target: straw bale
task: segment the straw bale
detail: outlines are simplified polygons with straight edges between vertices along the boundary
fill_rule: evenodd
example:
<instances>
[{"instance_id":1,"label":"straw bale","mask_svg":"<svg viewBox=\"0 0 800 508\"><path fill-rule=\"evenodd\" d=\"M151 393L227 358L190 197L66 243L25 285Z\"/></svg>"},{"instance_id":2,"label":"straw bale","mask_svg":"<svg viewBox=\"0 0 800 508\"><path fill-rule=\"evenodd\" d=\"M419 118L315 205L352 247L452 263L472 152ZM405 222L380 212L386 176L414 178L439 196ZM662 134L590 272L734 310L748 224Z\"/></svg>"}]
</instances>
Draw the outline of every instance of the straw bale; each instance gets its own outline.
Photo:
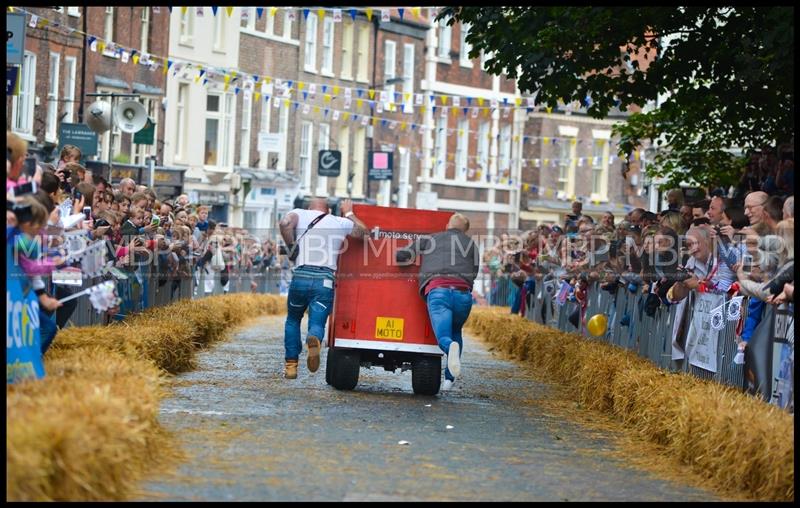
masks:
<instances>
[{"instance_id":1,"label":"straw bale","mask_svg":"<svg viewBox=\"0 0 800 508\"><path fill-rule=\"evenodd\" d=\"M662 447L667 455L676 458L710 481L717 489L743 493L756 499L785 501L794 499L794 421L792 415L729 387L681 373L665 372L631 352L599 341L556 330L494 310L474 309L467 324L472 331L501 351L526 362L555 382L568 386L573 397L582 405L614 415L639 436Z\"/></svg>"},{"instance_id":2,"label":"straw bale","mask_svg":"<svg viewBox=\"0 0 800 508\"><path fill-rule=\"evenodd\" d=\"M182 300L166 307L151 309L122 322L106 326L71 328L60 331L44 359L47 375L44 379L7 386L7 500L124 500L148 470L178 453L170 436L158 423L159 402L166 394L167 375L193 368L196 350L222 338L227 329L258 315L285 312L285 299L274 295L246 295L234 294L196 300Z\"/></svg>"}]
</instances>

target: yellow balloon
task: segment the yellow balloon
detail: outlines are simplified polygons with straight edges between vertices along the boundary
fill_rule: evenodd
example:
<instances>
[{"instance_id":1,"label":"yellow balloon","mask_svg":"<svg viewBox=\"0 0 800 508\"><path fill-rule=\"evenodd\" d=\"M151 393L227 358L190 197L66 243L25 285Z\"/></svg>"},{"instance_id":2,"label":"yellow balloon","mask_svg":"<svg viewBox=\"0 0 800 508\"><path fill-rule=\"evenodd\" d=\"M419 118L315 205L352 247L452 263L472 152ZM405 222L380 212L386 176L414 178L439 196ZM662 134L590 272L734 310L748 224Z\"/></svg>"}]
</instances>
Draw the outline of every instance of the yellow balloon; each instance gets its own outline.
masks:
<instances>
[{"instance_id":1,"label":"yellow balloon","mask_svg":"<svg viewBox=\"0 0 800 508\"><path fill-rule=\"evenodd\" d=\"M606 331L607 326L608 322L606 315L602 314L597 314L592 316L587 323L587 329L592 336L598 337L603 335Z\"/></svg>"}]
</instances>

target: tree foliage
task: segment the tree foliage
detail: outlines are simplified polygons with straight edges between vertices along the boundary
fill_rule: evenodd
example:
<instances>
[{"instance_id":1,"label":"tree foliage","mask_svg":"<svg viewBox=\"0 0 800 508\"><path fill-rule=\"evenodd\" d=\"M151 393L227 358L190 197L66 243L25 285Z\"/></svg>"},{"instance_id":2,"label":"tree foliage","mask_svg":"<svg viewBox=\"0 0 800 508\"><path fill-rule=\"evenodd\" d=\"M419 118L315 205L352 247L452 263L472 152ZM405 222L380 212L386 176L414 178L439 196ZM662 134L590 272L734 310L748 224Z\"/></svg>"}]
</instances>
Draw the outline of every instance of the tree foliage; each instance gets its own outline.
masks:
<instances>
[{"instance_id":1,"label":"tree foliage","mask_svg":"<svg viewBox=\"0 0 800 508\"><path fill-rule=\"evenodd\" d=\"M756 150L794 139L794 73L793 7L522 7L445 7L436 20L471 24L467 42L473 46L469 56L476 59L483 50L489 56L484 69L494 74L506 73L523 92L535 93L537 103L556 108L560 100L567 104L578 100L594 118L604 118L612 111L662 100L658 107L631 114L615 131L621 137L620 155L628 155L647 140L657 149L655 160L648 165L648 175L666 178L665 187L692 180L701 185L734 183L744 167L743 157L732 155L731 149Z\"/></svg>"}]
</instances>

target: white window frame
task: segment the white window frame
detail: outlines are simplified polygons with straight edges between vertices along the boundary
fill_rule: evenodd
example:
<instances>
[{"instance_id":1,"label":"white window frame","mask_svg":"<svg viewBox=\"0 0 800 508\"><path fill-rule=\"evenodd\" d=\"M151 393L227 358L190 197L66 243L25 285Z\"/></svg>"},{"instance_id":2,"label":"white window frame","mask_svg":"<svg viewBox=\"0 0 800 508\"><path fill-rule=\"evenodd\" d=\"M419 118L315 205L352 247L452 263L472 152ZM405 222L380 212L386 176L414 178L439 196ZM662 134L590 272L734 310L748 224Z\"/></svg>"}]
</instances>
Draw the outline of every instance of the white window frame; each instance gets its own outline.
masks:
<instances>
[{"instance_id":1,"label":"white window frame","mask_svg":"<svg viewBox=\"0 0 800 508\"><path fill-rule=\"evenodd\" d=\"M477 158L478 164L481 170L481 178L485 178L485 176L489 170L490 142L489 135L491 128L491 121L485 121L480 123L478 130L477 151Z\"/></svg>"},{"instance_id":2,"label":"white window frame","mask_svg":"<svg viewBox=\"0 0 800 508\"><path fill-rule=\"evenodd\" d=\"M319 153L320 150L328 150L330 143L330 124L326 123L319 123L318 143L317 148ZM327 196L327 190L328 178L324 176L317 176L317 187L316 194L320 196Z\"/></svg>"},{"instance_id":3,"label":"white window frame","mask_svg":"<svg viewBox=\"0 0 800 508\"><path fill-rule=\"evenodd\" d=\"M290 9L286 9L284 13L284 19L283 32L282 37L291 40L292 38L292 28L293 20L291 17Z\"/></svg>"},{"instance_id":4,"label":"white window frame","mask_svg":"<svg viewBox=\"0 0 800 508\"><path fill-rule=\"evenodd\" d=\"M337 146L342 155L341 166L341 171L339 176L336 181L336 187L335 192L338 197L342 197L347 195L347 187L349 172L349 156L350 134L350 126L345 123L345 124L340 127Z\"/></svg>"},{"instance_id":5,"label":"white window frame","mask_svg":"<svg viewBox=\"0 0 800 508\"><path fill-rule=\"evenodd\" d=\"M188 83L180 82L177 85L176 115L175 148L174 160L183 161L186 147L186 135L188 123L188 108L189 92L190 88Z\"/></svg>"},{"instance_id":6,"label":"white window frame","mask_svg":"<svg viewBox=\"0 0 800 508\"><path fill-rule=\"evenodd\" d=\"M610 137L611 131L607 130L597 130L593 129L593 149L591 166L592 170L592 186L591 199L603 201L608 201L608 182L609 166L610 144ZM596 150L598 146L601 147L601 153L599 163L595 165ZM595 179L599 176L600 181L599 189L595 189Z\"/></svg>"},{"instance_id":7,"label":"white window frame","mask_svg":"<svg viewBox=\"0 0 800 508\"><path fill-rule=\"evenodd\" d=\"M271 121L272 97L259 101L261 104L261 111L259 132L270 133L271 131ZM267 169L269 164L269 156L270 152L260 151L259 149L259 162L258 167L261 169ZM266 91L264 86L262 86L262 99Z\"/></svg>"},{"instance_id":8,"label":"white window frame","mask_svg":"<svg viewBox=\"0 0 800 508\"><path fill-rule=\"evenodd\" d=\"M434 174L437 179L444 179L446 175L447 161L447 134L448 118L439 116L436 121L436 133L435 137L436 153L435 167Z\"/></svg>"},{"instance_id":9,"label":"white window frame","mask_svg":"<svg viewBox=\"0 0 800 508\"><path fill-rule=\"evenodd\" d=\"M219 53L224 53L226 46L225 34L226 30L225 28L226 24L226 16L224 16L219 12L218 15L214 17L212 51Z\"/></svg>"},{"instance_id":10,"label":"white window frame","mask_svg":"<svg viewBox=\"0 0 800 508\"><path fill-rule=\"evenodd\" d=\"M242 101L241 134L239 166L248 168L250 159L250 139L252 119L252 93L249 89L243 90Z\"/></svg>"},{"instance_id":11,"label":"white window frame","mask_svg":"<svg viewBox=\"0 0 800 508\"><path fill-rule=\"evenodd\" d=\"M369 45L369 25L362 25L358 27L358 41L357 60L356 81L359 82L368 83L368 75L369 67L368 63Z\"/></svg>"},{"instance_id":12,"label":"white window frame","mask_svg":"<svg viewBox=\"0 0 800 508\"><path fill-rule=\"evenodd\" d=\"M300 172L301 188L302 192L309 194L311 186L311 151L313 140L313 124L309 121L303 121L301 125L300 149L298 153L299 157L299 162L298 167Z\"/></svg>"},{"instance_id":13,"label":"white window frame","mask_svg":"<svg viewBox=\"0 0 800 508\"><path fill-rule=\"evenodd\" d=\"M65 115L62 122L68 123L72 123L74 119L74 110L76 86L77 62L77 58L73 56L65 56L65 62L66 80L64 92L64 111Z\"/></svg>"},{"instance_id":14,"label":"white window frame","mask_svg":"<svg viewBox=\"0 0 800 508\"><path fill-rule=\"evenodd\" d=\"M395 41L386 39L384 46L384 70L383 77L384 89L387 93L387 103L394 103L395 84L387 85L386 84L389 80L396 78L396 45Z\"/></svg>"},{"instance_id":15,"label":"white window frame","mask_svg":"<svg viewBox=\"0 0 800 508\"><path fill-rule=\"evenodd\" d=\"M398 181L398 199L397 206L400 208L407 208L408 206L409 196L411 188L409 183L410 169L410 150L405 147L399 147L400 159Z\"/></svg>"},{"instance_id":16,"label":"white window frame","mask_svg":"<svg viewBox=\"0 0 800 508\"><path fill-rule=\"evenodd\" d=\"M342 48L342 62L340 78L346 80L352 80L353 55L354 39L354 22L343 21Z\"/></svg>"},{"instance_id":17,"label":"white window frame","mask_svg":"<svg viewBox=\"0 0 800 508\"><path fill-rule=\"evenodd\" d=\"M469 23L462 23L460 30L460 42L459 53L460 51L459 59L461 67L472 68L473 66L472 61L468 55L473 46L466 42L466 38L469 33L471 26Z\"/></svg>"},{"instance_id":18,"label":"white window frame","mask_svg":"<svg viewBox=\"0 0 800 508\"><path fill-rule=\"evenodd\" d=\"M500 130L499 148L498 167L498 174L510 173L511 166L510 162L511 158L511 125L505 125Z\"/></svg>"},{"instance_id":19,"label":"white window frame","mask_svg":"<svg viewBox=\"0 0 800 508\"><path fill-rule=\"evenodd\" d=\"M61 57L60 53L50 52L49 57L49 70L47 94L47 117L45 135L45 141L52 142L56 142L58 133L59 101L60 67Z\"/></svg>"},{"instance_id":20,"label":"white window frame","mask_svg":"<svg viewBox=\"0 0 800 508\"><path fill-rule=\"evenodd\" d=\"M317 15L313 13L310 13L306 19L306 31L304 41L304 71L312 73L316 73L317 31Z\"/></svg>"},{"instance_id":21,"label":"white window frame","mask_svg":"<svg viewBox=\"0 0 800 508\"><path fill-rule=\"evenodd\" d=\"M288 143L289 109L291 107L281 103L279 115L279 131L282 135L282 150L279 156L278 165L277 169L280 171L286 171L286 167L288 150Z\"/></svg>"},{"instance_id":22,"label":"white window frame","mask_svg":"<svg viewBox=\"0 0 800 508\"><path fill-rule=\"evenodd\" d=\"M105 7L104 28L104 38L107 43L114 41L114 7L107 6Z\"/></svg>"},{"instance_id":23,"label":"white window frame","mask_svg":"<svg viewBox=\"0 0 800 508\"><path fill-rule=\"evenodd\" d=\"M365 159L366 155L365 151L366 143L366 128L362 126L358 126L355 133L353 156L353 173L354 173L352 189L352 197L357 198L364 198L363 188L364 190L365 165L366 163Z\"/></svg>"},{"instance_id":24,"label":"white window frame","mask_svg":"<svg viewBox=\"0 0 800 508\"><path fill-rule=\"evenodd\" d=\"M204 129L207 130L208 119L217 120L217 134L216 138L217 148L216 160L214 164L206 164L205 159L205 147L203 153L203 162L204 168L209 168L214 169L224 167L224 157L223 153L224 149L222 132L224 128L224 120L225 98L226 94L219 92L210 92L206 94L205 107L205 116ZM212 112L208 111L208 96L218 96L218 111ZM203 143L205 143L206 136L204 132Z\"/></svg>"},{"instance_id":25,"label":"white window frame","mask_svg":"<svg viewBox=\"0 0 800 508\"><path fill-rule=\"evenodd\" d=\"M186 46L193 47L194 43L194 34L195 8L187 8L186 11L181 14L179 21L179 44Z\"/></svg>"},{"instance_id":26,"label":"white window frame","mask_svg":"<svg viewBox=\"0 0 800 508\"><path fill-rule=\"evenodd\" d=\"M456 164L455 171L455 179L461 181L467 180L468 168L469 138L469 119L459 119L457 126L457 142L456 151L454 159Z\"/></svg>"},{"instance_id":27,"label":"white window frame","mask_svg":"<svg viewBox=\"0 0 800 508\"><path fill-rule=\"evenodd\" d=\"M559 171L557 181L557 190L566 193L568 196L572 194L571 190L573 186L572 177L572 170L574 163L574 157L575 147L571 142L571 138L568 137L559 141L558 164Z\"/></svg>"},{"instance_id":28,"label":"white window frame","mask_svg":"<svg viewBox=\"0 0 800 508\"><path fill-rule=\"evenodd\" d=\"M150 7L142 7L141 18L141 52L144 53L149 51L149 38L150 16Z\"/></svg>"},{"instance_id":29,"label":"white window frame","mask_svg":"<svg viewBox=\"0 0 800 508\"><path fill-rule=\"evenodd\" d=\"M404 80L402 85L404 100L404 112L409 114L413 112L414 86L414 66L415 48L414 44L404 43L403 76Z\"/></svg>"},{"instance_id":30,"label":"white window frame","mask_svg":"<svg viewBox=\"0 0 800 508\"><path fill-rule=\"evenodd\" d=\"M232 163L235 139L234 132L234 127L235 97L233 93L223 93L224 102L222 131L223 139L223 168L232 168Z\"/></svg>"},{"instance_id":31,"label":"white window frame","mask_svg":"<svg viewBox=\"0 0 800 508\"><path fill-rule=\"evenodd\" d=\"M320 73L330 77L334 77L334 59L333 54L334 50L335 30L335 26L332 17L329 16L324 18L323 23L322 59L321 68Z\"/></svg>"},{"instance_id":32,"label":"white window frame","mask_svg":"<svg viewBox=\"0 0 800 508\"><path fill-rule=\"evenodd\" d=\"M450 56L452 33L452 27L446 24L448 20L440 20L437 32L437 42L436 55L439 60L450 62L451 60Z\"/></svg>"},{"instance_id":33,"label":"white window frame","mask_svg":"<svg viewBox=\"0 0 800 508\"><path fill-rule=\"evenodd\" d=\"M67 7L67 14L70 16L76 17L80 17L81 16L80 7L74 6L72 7Z\"/></svg>"},{"instance_id":34,"label":"white window frame","mask_svg":"<svg viewBox=\"0 0 800 508\"><path fill-rule=\"evenodd\" d=\"M36 76L36 69L37 57L35 53L28 51L24 52L22 69L20 71L20 93L12 97L12 114L13 120L12 127L12 131L22 135L27 139L34 140L33 136L34 111L36 88L35 90Z\"/></svg>"}]
</instances>

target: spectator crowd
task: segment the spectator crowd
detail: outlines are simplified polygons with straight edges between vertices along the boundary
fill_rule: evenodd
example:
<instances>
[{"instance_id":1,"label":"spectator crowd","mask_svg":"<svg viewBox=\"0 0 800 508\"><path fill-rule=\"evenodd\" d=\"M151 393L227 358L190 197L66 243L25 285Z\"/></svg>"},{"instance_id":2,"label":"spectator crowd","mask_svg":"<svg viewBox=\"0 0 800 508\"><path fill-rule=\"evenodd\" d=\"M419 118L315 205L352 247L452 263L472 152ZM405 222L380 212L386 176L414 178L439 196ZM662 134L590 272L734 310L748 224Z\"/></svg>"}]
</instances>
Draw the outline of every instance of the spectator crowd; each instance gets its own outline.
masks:
<instances>
[{"instance_id":1,"label":"spectator crowd","mask_svg":"<svg viewBox=\"0 0 800 508\"><path fill-rule=\"evenodd\" d=\"M55 164L41 163L27 154L27 141L8 131L7 136L7 253L9 257L7 268L14 267L21 269L22 276L16 273L24 293L35 292L38 303L38 320L42 355L48 349L58 330L66 325L76 308L77 299L59 302L85 288L66 283L70 273L84 281L92 276L99 276L107 280L157 275L163 281L171 280L175 291L180 280L193 277L196 286L201 272L206 274L204 286L195 290L212 293L216 272L225 291L229 288L231 273L259 273L274 267L289 267L272 238L261 239L241 229L209 219L209 207L192 203L186 193L173 200L158 196L155 190L127 178L113 185L104 178L93 174L80 164L82 154L76 146L66 145ZM83 253L100 251L101 262L96 271L88 273ZM117 314L119 307L107 309L109 317ZM105 248L91 249L101 242Z\"/></svg>"}]
</instances>

